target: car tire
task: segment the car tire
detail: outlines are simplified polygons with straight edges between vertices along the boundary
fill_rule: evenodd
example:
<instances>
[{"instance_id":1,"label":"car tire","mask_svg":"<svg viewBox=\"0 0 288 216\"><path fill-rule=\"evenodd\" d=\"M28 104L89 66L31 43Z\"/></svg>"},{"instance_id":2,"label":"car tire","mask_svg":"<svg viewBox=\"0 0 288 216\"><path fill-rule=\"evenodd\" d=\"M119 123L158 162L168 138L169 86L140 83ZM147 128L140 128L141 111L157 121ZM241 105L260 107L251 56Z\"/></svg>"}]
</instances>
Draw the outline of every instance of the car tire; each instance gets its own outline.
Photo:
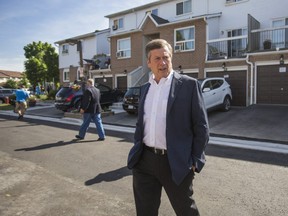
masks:
<instances>
[{"instance_id":1,"label":"car tire","mask_svg":"<svg viewBox=\"0 0 288 216\"><path fill-rule=\"evenodd\" d=\"M224 99L223 104L223 109L222 107L223 111L225 111L226 112L230 110L231 108L231 98L228 96L227 95Z\"/></svg>"}]
</instances>

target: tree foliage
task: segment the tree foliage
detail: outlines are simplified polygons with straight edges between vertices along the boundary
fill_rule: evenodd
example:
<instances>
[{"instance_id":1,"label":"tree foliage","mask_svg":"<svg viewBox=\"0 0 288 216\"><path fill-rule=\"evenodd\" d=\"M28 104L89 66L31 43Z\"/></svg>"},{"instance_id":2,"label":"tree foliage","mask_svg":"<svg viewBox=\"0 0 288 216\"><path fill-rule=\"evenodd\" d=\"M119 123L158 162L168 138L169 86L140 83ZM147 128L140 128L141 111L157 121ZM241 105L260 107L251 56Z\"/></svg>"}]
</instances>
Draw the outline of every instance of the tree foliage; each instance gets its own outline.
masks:
<instances>
[{"instance_id":1,"label":"tree foliage","mask_svg":"<svg viewBox=\"0 0 288 216\"><path fill-rule=\"evenodd\" d=\"M43 43L41 41L37 42L33 42L25 46L24 49L25 53L24 54L27 60L25 62L25 73L30 82L33 86L35 86L39 83L45 82L50 82L54 81L54 83L59 82L58 58L58 54L55 52L55 48L50 44L46 43L48 42Z\"/></svg>"}]
</instances>

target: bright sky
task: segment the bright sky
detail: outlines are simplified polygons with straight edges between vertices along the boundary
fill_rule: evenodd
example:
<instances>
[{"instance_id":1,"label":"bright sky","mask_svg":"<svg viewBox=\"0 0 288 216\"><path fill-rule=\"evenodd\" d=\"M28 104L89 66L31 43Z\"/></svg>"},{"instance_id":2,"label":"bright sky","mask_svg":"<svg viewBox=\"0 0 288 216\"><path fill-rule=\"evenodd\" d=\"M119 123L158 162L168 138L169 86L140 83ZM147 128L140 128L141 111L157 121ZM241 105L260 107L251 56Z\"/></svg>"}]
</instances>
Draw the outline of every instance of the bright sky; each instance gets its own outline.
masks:
<instances>
[{"instance_id":1,"label":"bright sky","mask_svg":"<svg viewBox=\"0 0 288 216\"><path fill-rule=\"evenodd\" d=\"M54 42L64 39L92 32L96 30L102 30L108 28L108 18L105 18L104 16L142 5L157 1L154 0L72 0L0 0L0 70L24 71L24 62L25 60L23 47L30 43L41 41L51 43L54 47Z\"/></svg>"}]
</instances>

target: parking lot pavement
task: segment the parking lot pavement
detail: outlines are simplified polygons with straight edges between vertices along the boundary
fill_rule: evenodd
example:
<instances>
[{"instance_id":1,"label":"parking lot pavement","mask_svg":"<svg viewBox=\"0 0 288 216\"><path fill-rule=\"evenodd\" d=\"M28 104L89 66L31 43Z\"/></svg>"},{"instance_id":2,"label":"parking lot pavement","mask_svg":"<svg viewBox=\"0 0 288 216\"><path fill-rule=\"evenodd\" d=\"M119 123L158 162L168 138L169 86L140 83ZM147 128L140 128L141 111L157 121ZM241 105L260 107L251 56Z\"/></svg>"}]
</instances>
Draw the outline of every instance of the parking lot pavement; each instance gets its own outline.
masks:
<instances>
[{"instance_id":1,"label":"parking lot pavement","mask_svg":"<svg viewBox=\"0 0 288 216\"><path fill-rule=\"evenodd\" d=\"M228 112L214 111L208 113L208 116L211 136L215 136L233 138L250 140L274 142L284 144L288 144L288 135L287 131L288 125L288 106L262 105L254 105L247 107L234 107ZM107 116L103 118L103 123L108 124L121 125L135 127L136 123L136 115L130 115L126 113L119 113L111 116Z\"/></svg>"}]
</instances>

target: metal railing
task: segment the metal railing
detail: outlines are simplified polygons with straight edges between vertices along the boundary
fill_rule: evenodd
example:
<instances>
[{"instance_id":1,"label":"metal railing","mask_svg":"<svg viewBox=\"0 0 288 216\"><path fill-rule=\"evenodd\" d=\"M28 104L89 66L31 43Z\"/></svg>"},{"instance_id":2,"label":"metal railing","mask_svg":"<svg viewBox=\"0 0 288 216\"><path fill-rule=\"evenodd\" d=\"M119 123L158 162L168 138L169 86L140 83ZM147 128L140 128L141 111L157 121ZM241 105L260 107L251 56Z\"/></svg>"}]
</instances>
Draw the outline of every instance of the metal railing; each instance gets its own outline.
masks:
<instances>
[{"instance_id":1,"label":"metal railing","mask_svg":"<svg viewBox=\"0 0 288 216\"><path fill-rule=\"evenodd\" d=\"M251 51L253 52L258 51L262 51L274 49L287 49L288 47L288 26L283 26L285 27L281 27L266 29L262 29L252 30L251 33Z\"/></svg>"},{"instance_id":2,"label":"metal railing","mask_svg":"<svg viewBox=\"0 0 288 216\"><path fill-rule=\"evenodd\" d=\"M247 43L248 39L246 34L245 36L241 36L225 38L213 40L211 40L207 42L207 59L209 60L227 58L239 58L244 57L246 56L247 48L248 50Z\"/></svg>"}]
</instances>

